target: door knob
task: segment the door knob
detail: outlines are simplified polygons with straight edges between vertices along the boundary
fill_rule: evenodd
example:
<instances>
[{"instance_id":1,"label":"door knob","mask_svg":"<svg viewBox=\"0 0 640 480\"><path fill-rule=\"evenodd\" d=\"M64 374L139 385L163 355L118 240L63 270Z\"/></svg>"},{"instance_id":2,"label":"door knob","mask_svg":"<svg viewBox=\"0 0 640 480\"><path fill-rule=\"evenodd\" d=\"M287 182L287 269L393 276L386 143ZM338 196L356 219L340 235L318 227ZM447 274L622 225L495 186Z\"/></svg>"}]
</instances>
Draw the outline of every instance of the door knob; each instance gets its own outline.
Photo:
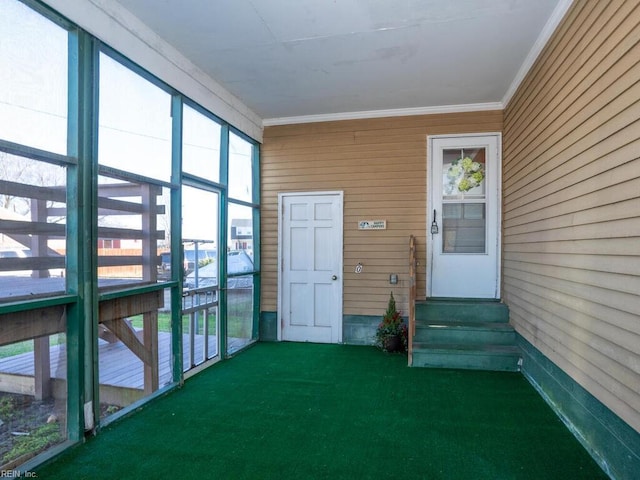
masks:
<instances>
[{"instance_id":1,"label":"door knob","mask_svg":"<svg viewBox=\"0 0 640 480\"><path fill-rule=\"evenodd\" d=\"M332 275L332 280L337 280L337 276L336 275Z\"/></svg>"}]
</instances>

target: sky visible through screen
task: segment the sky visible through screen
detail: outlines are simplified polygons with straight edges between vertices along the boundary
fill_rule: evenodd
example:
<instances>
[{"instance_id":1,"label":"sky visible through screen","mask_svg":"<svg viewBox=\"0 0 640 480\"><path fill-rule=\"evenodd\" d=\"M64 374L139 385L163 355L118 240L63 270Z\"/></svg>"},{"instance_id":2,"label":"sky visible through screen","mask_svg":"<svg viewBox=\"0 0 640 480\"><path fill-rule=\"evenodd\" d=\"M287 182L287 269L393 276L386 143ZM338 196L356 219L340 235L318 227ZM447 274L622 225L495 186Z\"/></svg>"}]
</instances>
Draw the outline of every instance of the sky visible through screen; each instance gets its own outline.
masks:
<instances>
[{"instance_id":1,"label":"sky visible through screen","mask_svg":"<svg viewBox=\"0 0 640 480\"><path fill-rule=\"evenodd\" d=\"M68 32L16 0L0 0L0 124L0 139L60 154L67 154ZM100 81L98 160L100 164L168 182L171 178L171 95L106 55L100 54ZM219 182L220 125L185 105L183 153L185 170L214 182ZM252 144L231 132L229 146L229 197L252 202ZM190 233L196 237L201 233L206 237L210 236L210 228L198 233L198 216L202 216L203 207L183 210L183 220L196 229ZM229 221L246 215L248 209L230 203L229 210ZM14 161L9 156L0 154L2 163ZM169 200L167 196L165 203L169 215Z\"/></svg>"}]
</instances>

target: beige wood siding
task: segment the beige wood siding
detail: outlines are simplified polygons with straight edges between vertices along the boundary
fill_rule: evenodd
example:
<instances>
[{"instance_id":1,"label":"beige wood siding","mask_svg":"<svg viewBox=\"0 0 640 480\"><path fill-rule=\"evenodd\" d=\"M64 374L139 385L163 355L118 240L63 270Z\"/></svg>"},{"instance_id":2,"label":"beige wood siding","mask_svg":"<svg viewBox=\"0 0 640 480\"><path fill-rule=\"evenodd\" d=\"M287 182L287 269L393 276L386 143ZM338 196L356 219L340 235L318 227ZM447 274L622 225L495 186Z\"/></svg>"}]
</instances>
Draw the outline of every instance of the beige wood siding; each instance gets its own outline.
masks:
<instances>
[{"instance_id":1,"label":"beige wood siding","mask_svg":"<svg viewBox=\"0 0 640 480\"><path fill-rule=\"evenodd\" d=\"M400 310L407 313L409 235L416 234L418 253L418 296L425 297L427 135L502 131L502 112L483 112L330 122L269 127L264 130L264 143L261 150L262 212L262 311L275 311L277 302L278 192L344 191L344 315L383 315L390 290L394 292ZM379 231L358 231L357 220L380 220L387 220L387 229ZM389 276L392 272L399 275L399 285L389 285ZM359 261L365 266L362 274L355 274L355 268Z\"/></svg>"},{"instance_id":2,"label":"beige wood siding","mask_svg":"<svg viewBox=\"0 0 640 480\"><path fill-rule=\"evenodd\" d=\"M577 1L572 7L505 111L503 145L504 234L503 239L503 292L517 331L632 427L640 432L640 9L639 1Z\"/></svg>"}]
</instances>

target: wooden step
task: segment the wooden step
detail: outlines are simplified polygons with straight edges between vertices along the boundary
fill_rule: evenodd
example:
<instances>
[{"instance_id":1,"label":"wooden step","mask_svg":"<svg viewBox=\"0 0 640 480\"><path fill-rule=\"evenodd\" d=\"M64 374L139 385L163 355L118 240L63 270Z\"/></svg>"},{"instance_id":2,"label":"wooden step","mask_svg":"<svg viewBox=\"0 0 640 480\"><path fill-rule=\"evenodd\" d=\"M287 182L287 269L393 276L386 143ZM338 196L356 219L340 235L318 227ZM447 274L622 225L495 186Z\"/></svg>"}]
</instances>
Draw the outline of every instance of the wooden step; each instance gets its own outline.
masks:
<instances>
[{"instance_id":1,"label":"wooden step","mask_svg":"<svg viewBox=\"0 0 640 480\"><path fill-rule=\"evenodd\" d=\"M435 368L452 368L509 371L520 371L521 354L516 344L516 332L509 323L509 311L506 305L496 300L456 299L431 299L416 304L416 328L413 343L412 366Z\"/></svg>"},{"instance_id":2,"label":"wooden step","mask_svg":"<svg viewBox=\"0 0 640 480\"><path fill-rule=\"evenodd\" d=\"M477 301L476 300L430 300L426 302L420 302L416 303L416 321L443 322L480 322L484 323L489 322L508 323L509 319L509 314L508 307L503 303L493 300L487 301L481 300Z\"/></svg>"},{"instance_id":3,"label":"wooden step","mask_svg":"<svg viewBox=\"0 0 640 480\"><path fill-rule=\"evenodd\" d=\"M422 322L416 324L416 333L414 339L414 345L419 344L423 346L431 344L483 344L514 345L515 341L515 332L512 326L507 323L483 322Z\"/></svg>"},{"instance_id":4,"label":"wooden step","mask_svg":"<svg viewBox=\"0 0 640 480\"><path fill-rule=\"evenodd\" d=\"M519 348L514 345L484 345L434 344L424 348L413 349L413 366L418 367L468 369L498 371L520 371L521 355Z\"/></svg>"}]
</instances>

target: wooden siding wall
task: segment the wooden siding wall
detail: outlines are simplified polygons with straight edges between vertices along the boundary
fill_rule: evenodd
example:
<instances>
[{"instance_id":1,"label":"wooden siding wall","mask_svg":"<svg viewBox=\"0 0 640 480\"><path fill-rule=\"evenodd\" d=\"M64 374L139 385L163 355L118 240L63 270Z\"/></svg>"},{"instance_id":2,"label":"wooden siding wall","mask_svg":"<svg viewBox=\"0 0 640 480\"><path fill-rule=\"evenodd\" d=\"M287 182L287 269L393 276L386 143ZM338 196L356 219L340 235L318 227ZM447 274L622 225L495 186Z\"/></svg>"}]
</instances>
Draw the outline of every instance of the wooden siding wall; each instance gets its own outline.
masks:
<instances>
[{"instance_id":1,"label":"wooden siding wall","mask_svg":"<svg viewBox=\"0 0 640 480\"><path fill-rule=\"evenodd\" d=\"M640 432L640 27L640 1L576 1L505 111L503 145L504 219L503 290L516 330L570 376L635 429Z\"/></svg>"},{"instance_id":2,"label":"wooden siding wall","mask_svg":"<svg viewBox=\"0 0 640 480\"><path fill-rule=\"evenodd\" d=\"M451 133L494 132L502 129L502 111L400 117L266 127L264 133L264 143L261 150L262 212L262 311L276 311L277 300L278 192L344 191L344 299L343 314L348 315L380 315L384 312L390 291L394 292L399 307L405 315L408 309L409 234L417 236L418 262L418 297L425 297L427 135ZM387 220L387 229L378 231L358 231L357 220ZM392 272L399 275L399 285L389 285L389 276ZM355 268L359 261L363 264L363 273L355 274Z\"/></svg>"}]
</instances>

